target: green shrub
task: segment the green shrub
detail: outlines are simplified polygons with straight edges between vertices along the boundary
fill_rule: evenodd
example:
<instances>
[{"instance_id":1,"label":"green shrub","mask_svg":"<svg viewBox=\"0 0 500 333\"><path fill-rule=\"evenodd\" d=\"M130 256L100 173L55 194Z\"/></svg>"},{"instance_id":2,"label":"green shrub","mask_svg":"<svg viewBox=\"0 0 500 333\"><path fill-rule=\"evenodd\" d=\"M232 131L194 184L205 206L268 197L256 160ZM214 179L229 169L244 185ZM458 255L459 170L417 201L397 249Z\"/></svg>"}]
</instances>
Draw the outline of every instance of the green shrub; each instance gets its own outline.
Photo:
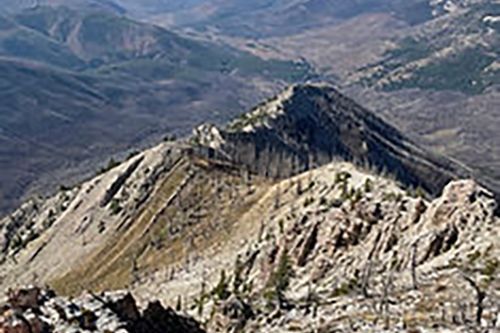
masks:
<instances>
[{"instance_id":1,"label":"green shrub","mask_svg":"<svg viewBox=\"0 0 500 333\"><path fill-rule=\"evenodd\" d=\"M371 179L367 178L365 181L364 186L364 191L365 193L369 193L372 192L373 188L373 183Z\"/></svg>"},{"instance_id":2,"label":"green shrub","mask_svg":"<svg viewBox=\"0 0 500 333\"><path fill-rule=\"evenodd\" d=\"M486 261L485 267L482 269L481 273L486 276L491 277L496 273L497 269L499 266L499 262L495 257L494 259L490 259Z\"/></svg>"},{"instance_id":3,"label":"green shrub","mask_svg":"<svg viewBox=\"0 0 500 333\"><path fill-rule=\"evenodd\" d=\"M312 197L308 197L304 202L304 208L309 206L314 202L314 198Z\"/></svg>"},{"instance_id":4,"label":"green shrub","mask_svg":"<svg viewBox=\"0 0 500 333\"><path fill-rule=\"evenodd\" d=\"M112 215L116 215L120 213L122 209L122 208L118 200L117 199L113 199L111 202L110 207L111 213Z\"/></svg>"},{"instance_id":5,"label":"green shrub","mask_svg":"<svg viewBox=\"0 0 500 333\"><path fill-rule=\"evenodd\" d=\"M287 251L283 251L281 255L277 266L275 271L271 274L267 283L267 288L264 294L264 297L267 301L268 306L272 306L275 302L284 299L284 293L289 286L290 282L294 275L292 264L288 255Z\"/></svg>"},{"instance_id":6,"label":"green shrub","mask_svg":"<svg viewBox=\"0 0 500 333\"><path fill-rule=\"evenodd\" d=\"M220 300L224 300L228 298L230 294L228 290L228 283L225 270L222 270L218 284L215 287L212 292L212 295L216 297Z\"/></svg>"},{"instance_id":7,"label":"green shrub","mask_svg":"<svg viewBox=\"0 0 500 333\"><path fill-rule=\"evenodd\" d=\"M357 279L353 278L353 279L343 283L333 291L332 296L335 297L339 297L347 295L354 290L359 287L359 283Z\"/></svg>"}]
</instances>

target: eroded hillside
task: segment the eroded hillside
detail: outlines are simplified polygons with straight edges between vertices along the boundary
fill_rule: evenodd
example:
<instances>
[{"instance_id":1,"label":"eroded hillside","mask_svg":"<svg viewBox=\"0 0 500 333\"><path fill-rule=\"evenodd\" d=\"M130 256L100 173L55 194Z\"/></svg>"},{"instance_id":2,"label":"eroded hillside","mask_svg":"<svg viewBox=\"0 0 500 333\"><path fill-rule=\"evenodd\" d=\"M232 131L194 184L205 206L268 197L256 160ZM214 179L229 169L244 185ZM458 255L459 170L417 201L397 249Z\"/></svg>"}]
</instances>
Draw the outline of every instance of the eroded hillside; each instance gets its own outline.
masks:
<instances>
[{"instance_id":1,"label":"eroded hillside","mask_svg":"<svg viewBox=\"0 0 500 333\"><path fill-rule=\"evenodd\" d=\"M132 292L142 306L155 298L195 318L210 332L369 331L401 331L416 329L439 332L444 330L472 332L477 328L498 329L499 291L498 270L500 221L496 215L497 205L494 194L472 180L453 180L458 175L446 158L429 154L406 139L393 128L339 94L333 88L322 85L295 86L222 129L211 126L200 126L188 140L165 143L135 155L75 188L61 190L54 198L30 200L1 223L1 290L20 284L47 284L63 295L78 295L87 290L97 293L108 290L126 289ZM452 180L442 191L425 186L431 179ZM404 178L412 169L417 183ZM375 161L369 153L374 150L381 152ZM388 161L396 162L400 169L392 169ZM325 141L314 141L316 131ZM349 127L349 131L338 130L340 124ZM415 162L424 167L415 169Z\"/></svg>"}]
</instances>

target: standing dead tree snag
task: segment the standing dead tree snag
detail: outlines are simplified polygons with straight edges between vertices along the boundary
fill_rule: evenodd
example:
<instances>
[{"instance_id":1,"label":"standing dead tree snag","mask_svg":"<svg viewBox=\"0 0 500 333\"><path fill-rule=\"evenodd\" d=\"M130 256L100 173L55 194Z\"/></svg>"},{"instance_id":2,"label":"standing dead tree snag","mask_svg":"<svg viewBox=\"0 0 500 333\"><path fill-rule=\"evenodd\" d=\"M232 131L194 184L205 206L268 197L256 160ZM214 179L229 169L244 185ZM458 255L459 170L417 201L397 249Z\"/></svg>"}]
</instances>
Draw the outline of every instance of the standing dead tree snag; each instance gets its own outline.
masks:
<instances>
[{"instance_id":1,"label":"standing dead tree snag","mask_svg":"<svg viewBox=\"0 0 500 333\"><path fill-rule=\"evenodd\" d=\"M367 298L370 296L368 291L369 283L370 277L371 279L372 271L373 261L371 256L370 255L365 266L361 287L362 291L364 297Z\"/></svg>"},{"instance_id":2,"label":"standing dead tree snag","mask_svg":"<svg viewBox=\"0 0 500 333\"><path fill-rule=\"evenodd\" d=\"M412 246L411 268L411 272L413 288L415 290L419 289L418 288L417 276L416 272L417 264L417 259L418 247L419 239L417 239L417 240Z\"/></svg>"},{"instance_id":3,"label":"standing dead tree snag","mask_svg":"<svg viewBox=\"0 0 500 333\"><path fill-rule=\"evenodd\" d=\"M475 291L476 295L476 322L478 326L481 324L481 321L484 308L483 306L483 302L486 297L486 294L478 285L472 278L464 274L462 274L462 276Z\"/></svg>"}]
</instances>

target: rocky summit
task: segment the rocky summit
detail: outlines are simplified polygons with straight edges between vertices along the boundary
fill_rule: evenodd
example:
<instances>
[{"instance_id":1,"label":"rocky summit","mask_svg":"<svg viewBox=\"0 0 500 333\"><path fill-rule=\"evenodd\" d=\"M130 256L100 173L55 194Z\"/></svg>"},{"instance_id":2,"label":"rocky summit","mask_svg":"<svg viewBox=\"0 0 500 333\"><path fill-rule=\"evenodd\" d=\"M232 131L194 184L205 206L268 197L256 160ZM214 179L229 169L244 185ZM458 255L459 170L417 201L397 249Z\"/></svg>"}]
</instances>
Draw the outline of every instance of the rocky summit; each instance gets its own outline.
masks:
<instances>
[{"instance_id":1,"label":"rocky summit","mask_svg":"<svg viewBox=\"0 0 500 333\"><path fill-rule=\"evenodd\" d=\"M319 83L293 86L224 127L201 125L189 139L167 142L129 157L73 188L64 188L52 198L33 198L0 222L0 289L8 294L1 326L7 333L30 322L51 325L52 331L149 332L427 332L500 332L499 234L500 224L494 190L470 177L467 168L447 158L430 153L406 138L402 133L331 87ZM10 291L16 285L47 285L53 292L32 288Z\"/></svg>"}]
</instances>

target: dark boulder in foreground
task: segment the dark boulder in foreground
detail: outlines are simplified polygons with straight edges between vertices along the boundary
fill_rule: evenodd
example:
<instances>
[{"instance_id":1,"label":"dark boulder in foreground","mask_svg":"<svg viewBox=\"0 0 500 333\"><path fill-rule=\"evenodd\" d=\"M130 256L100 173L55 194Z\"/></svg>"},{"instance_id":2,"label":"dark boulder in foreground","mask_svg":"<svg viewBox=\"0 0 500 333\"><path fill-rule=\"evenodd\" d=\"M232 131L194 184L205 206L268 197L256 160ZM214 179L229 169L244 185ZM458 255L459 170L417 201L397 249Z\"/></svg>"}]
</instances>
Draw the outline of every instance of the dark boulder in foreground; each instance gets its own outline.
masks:
<instances>
[{"instance_id":1,"label":"dark boulder in foreground","mask_svg":"<svg viewBox=\"0 0 500 333\"><path fill-rule=\"evenodd\" d=\"M34 287L30 287L8 292L6 303L0 306L0 333L33 333L56 332L88 332L151 333L203 333L204 331L195 320L178 314L170 308L166 308L159 302L152 302L145 309L141 311L132 295L126 292L116 292L99 295L93 294L87 294L75 299L56 296L54 292Z\"/></svg>"}]
</instances>

